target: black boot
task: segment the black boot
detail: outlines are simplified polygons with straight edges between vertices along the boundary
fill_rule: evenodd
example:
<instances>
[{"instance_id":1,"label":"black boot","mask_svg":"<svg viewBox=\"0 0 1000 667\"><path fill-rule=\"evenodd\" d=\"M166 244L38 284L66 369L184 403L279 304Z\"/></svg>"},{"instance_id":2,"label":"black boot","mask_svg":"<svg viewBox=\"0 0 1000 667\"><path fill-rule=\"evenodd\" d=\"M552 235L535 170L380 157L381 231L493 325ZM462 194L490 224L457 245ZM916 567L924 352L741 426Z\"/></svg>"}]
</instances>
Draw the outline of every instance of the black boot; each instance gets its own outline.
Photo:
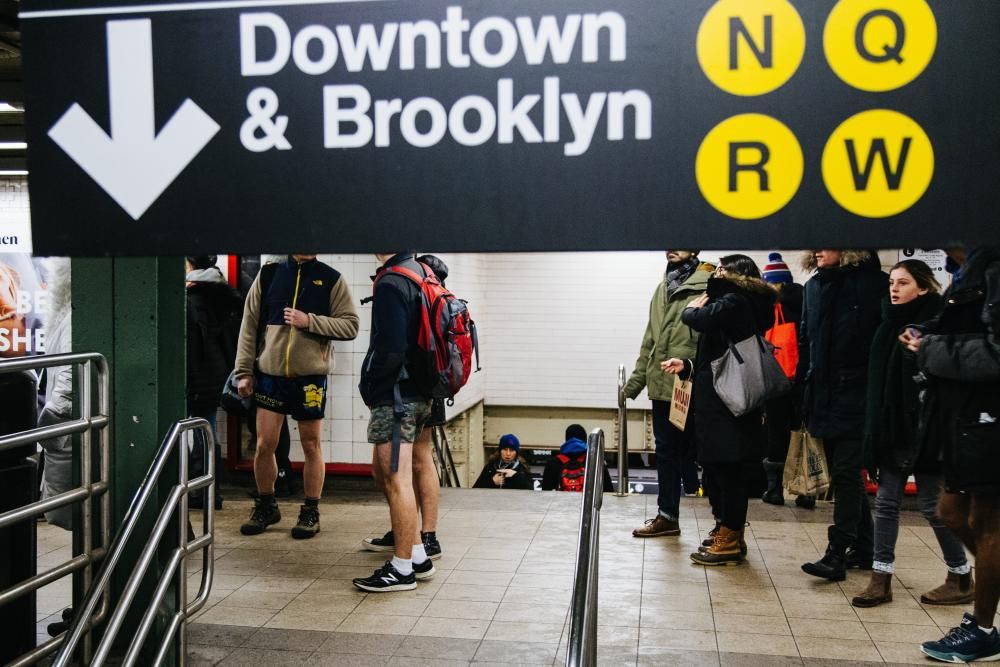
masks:
<instances>
[{"instance_id":1,"label":"black boot","mask_svg":"<svg viewBox=\"0 0 1000 667\"><path fill-rule=\"evenodd\" d=\"M813 576L826 579L830 581L844 581L846 577L845 549L841 548L836 548L833 544L829 545L825 554L820 560L814 563L804 563L801 568L804 572Z\"/></svg>"},{"instance_id":2,"label":"black boot","mask_svg":"<svg viewBox=\"0 0 1000 667\"><path fill-rule=\"evenodd\" d=\"M846 550L845 555L845 565L847 569L851 569L872 570L873 564L873 555L871 552L863 553L852 547Z\"/></svg>"},{"instance_id":3,"label":"black boot","mask_svg":"<svg viewBox=\"0 0 1000 667\"><path fill-rule=\"evenodd\" d=\"M796 506L805 509L814 509L816 504L816 496L797 496L795 502Z\"/></svg>"},{"instance_id":4,"label":"black boot","mask_svg":"<svg viewBox=\"0 0 1000 667\"><path fill-rule=\"evenodd\" d=\"M764 503L780 506L784 504L784 495L782 485L782 475L784 466L784 462L772 462L765 458L763 461L763 467L767 477L768 487L762 497Z\"/></svg>"}]
</instances>

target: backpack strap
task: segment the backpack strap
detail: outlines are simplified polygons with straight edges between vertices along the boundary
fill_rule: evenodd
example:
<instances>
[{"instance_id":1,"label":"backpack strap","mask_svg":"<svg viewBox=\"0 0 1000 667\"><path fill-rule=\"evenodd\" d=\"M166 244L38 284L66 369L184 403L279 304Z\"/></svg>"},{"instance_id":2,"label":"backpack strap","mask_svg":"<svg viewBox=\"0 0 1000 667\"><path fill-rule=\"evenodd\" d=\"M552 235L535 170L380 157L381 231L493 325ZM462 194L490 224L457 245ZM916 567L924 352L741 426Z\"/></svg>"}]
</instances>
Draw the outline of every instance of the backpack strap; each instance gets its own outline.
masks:
<instances>
[{"instance_id":1,"label":"backpack strap","mask_svg":"<svg viewBox=\"0 0 1000 667\"><path fill-rule=\"evenodd\" d=\"M400 384L400 378L395 383L393 389L393 395L394 399L393 408L393 421L391 447L391 461L390 459L391 471L394 473L398 472L399 458L401 443L401 425L402 419L405 415L405 407L401 397Z\"/></svg>"}]
</instances>

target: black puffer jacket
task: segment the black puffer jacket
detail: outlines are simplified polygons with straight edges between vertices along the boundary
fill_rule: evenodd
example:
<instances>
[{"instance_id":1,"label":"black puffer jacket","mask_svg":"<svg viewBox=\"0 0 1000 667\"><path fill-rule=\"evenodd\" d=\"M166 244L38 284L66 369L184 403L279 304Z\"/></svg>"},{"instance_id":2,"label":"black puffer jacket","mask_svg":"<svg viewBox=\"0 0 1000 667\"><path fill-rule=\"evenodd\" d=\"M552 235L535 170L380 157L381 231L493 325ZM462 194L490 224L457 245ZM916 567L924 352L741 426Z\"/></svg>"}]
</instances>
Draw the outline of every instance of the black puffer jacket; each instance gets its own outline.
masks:
<instances>
[{"instance_id":1,"label":"black puffer jacket","mask_svg":"<svg viewBox=\"0 0 1000 667\"><path fill-rule=\"evenodd\" d=\"M485 488L494 489L498 488L509 489L533 490L533 480L530 469L524 459L519 457L512 465L504 464L498 455L489 460L472 488ZM492 478L500 469L513 469L515 474L505 479L501 488L495 485Z\"/></svg>"},{"instance_id":2,"label":"black puffer jacket","mask_svg":"<svg viewBox=\"0 0 1000 667\"><path fill-rule=\"evenodd\" d=\"M242 311L242 303L238 293L225 282L193 282L187 288L187 378L186 395L189 414L203 415L218 407L223 384L234 364L236 345Z\"/></svg>"},{"instance_id":3,"label":"black puffer jacket","mask_svg":"<svg viewBox=\"0 0 1000 667\"><path fill-rule=\"evenodd\" d=\"M1000 490L1000 347L1000 247L986 247L973 252L945 296L945 306L938 318L929 322L918 355L918 366L930 380L921 421L923 438L928 446L940 442L946 487L952 491L973 491L994 493Z\"/></svg>"},{"instance_id":4,"label":"black puffer jacket","mask_svg":"<svg viewBox=\"0 0 1000 667\"><path fill-rule=\"evenodd\" d=\"M698 461L702 463L736 462L759 458L758 446L761 442L762 430L762 408L736 418L719 398L714 388L711 362L723 356L728 349L729 342L736 343L755 334L763 335L773 325L776 290L759 279L740 276L709 279L707 293L709 301L702 309L686 308L682 314L682 322L701 334L693 367L692 397L688 420L694 419ZM686 362L685 373L691 373L690 363Z\"/></svg>"},{"instance_id":5,"label":"black puffer jacket","mask_svg":"<svg viewBox=\"0 0 1000 667\"><path fill-rule=\"evenodd\" d=\"M805 284L802 319L798 334L800 355L797 381L804 384L803 415L810 434L821 438L859 439L863 438L869 352L875 331L881 323L881 302L888 289L888 276L881 271L878 256L870 251L843 251L842 263L838 268L821 269Z\"/></svg>"}]
</instances>

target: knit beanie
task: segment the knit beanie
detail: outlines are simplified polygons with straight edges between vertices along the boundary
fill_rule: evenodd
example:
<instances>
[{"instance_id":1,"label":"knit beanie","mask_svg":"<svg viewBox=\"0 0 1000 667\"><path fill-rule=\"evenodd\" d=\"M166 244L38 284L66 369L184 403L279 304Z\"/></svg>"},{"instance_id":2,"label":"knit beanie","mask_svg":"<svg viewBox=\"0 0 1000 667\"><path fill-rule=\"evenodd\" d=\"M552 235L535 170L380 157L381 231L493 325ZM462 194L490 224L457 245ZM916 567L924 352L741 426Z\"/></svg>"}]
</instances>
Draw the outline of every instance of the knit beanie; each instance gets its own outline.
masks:
<instances>
[{"instance_id":1,"label":"knit beanie","mask_svg":"<svg viewBox=\"0 0 1000 667\"><path fill-rule=\"evenodd\" d=\"M773 252L768 255L768 262L765 266L762 275L764 281L774 284L793 283L793 277L786 263L784 262L781 254L777 252Z\"/></svg>"},{"instance_id":2,"label":"knit beanie","mask_svg":"<svg viewBox=\"0 0 1000 667\"><path fill-rule=\"evenodd\" d=\"M510 448L519 453L520 446L519 439L513 434L502 435L499 441L499 449Z\"/></svg>"},{"instance_id":3,"label":"knit beanie","mask_svg":"<svg viewBox=\"0 0 1000 667\"><path fill-rule=\"evenodd\" d=\"M565 430L565 438L567 441L573 438L576 438L585 442L587 441L587 433L584 427L578 424L572 424Z\"/></svg>"}]
</instances>

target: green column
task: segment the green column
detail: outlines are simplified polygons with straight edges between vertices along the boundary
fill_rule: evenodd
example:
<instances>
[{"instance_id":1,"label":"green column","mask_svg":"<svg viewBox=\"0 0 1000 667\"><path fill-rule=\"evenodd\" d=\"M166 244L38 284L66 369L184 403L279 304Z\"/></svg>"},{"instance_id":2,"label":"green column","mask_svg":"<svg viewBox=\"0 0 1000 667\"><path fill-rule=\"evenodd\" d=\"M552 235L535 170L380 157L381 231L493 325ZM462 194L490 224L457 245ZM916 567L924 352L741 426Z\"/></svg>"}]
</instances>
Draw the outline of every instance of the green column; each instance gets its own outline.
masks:
<instances>
[{"instance_id":1,"label":"green column","mask_svg":"<svg viewBox=\"0 0 1000 667\"><path fill-rule=\"evenodd\" d=\"M117 530L170 425L187 415L184 397L185 375L185 300L182 259L178 258L126 258L122 259L74 259L72 265L73 323L73 351L98 351L108 358L112 377L111 492L112 535ZM112 605L116 601L156 519L161 501L177 477L176 465L165 470L158 497L152 499L134 536L134 542L126 551L112 582ZM149 604L157 575L151 571L131 606L126 623L119 635L119 646L127 646L137 622ZM163 542L165 549L176 545L177 529L170 530ZM163 609L164 613L174 612L174 598L168 594ZM154 630L146 644L152 645L158 633Z\"/></svg>"}]
</instances>

